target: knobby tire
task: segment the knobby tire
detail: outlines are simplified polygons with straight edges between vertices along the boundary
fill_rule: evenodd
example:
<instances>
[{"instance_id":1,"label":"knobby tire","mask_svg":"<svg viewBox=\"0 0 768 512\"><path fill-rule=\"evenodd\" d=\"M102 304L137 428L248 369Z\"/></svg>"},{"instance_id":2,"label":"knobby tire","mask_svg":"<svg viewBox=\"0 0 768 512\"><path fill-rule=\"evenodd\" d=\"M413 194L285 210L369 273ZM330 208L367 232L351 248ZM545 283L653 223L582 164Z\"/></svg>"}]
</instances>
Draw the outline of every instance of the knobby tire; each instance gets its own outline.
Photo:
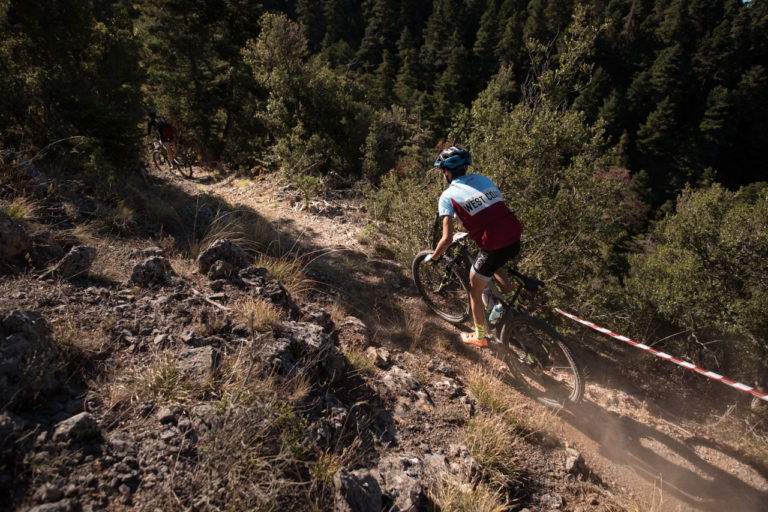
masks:
<instances>
[{"instance_id":1,"label":"knobby tire","mask_svg":"<svg viewBox=\"0 0 768 512\"><path fill-rule=\"evenodd\" d=\"M501 342L510 350L511 366L517 371L528 391L540 402L551 407L561 408L568 403L576 403L580 401L584 393L585 382L582 369L571 348L558 332L542 320L525 315L519 315L508 319L502 327Z\"/></svg>"},{"instance_id":2,"label":"knobby tire","mask_svg":"<svg viewBox=\"0 0 768 512\"><path fill-rule=\"evenodd\" d=\"M191 162L187 157L180 153L175 156L176 169L180 173L182 177L189 179L193 178L193 171L192 167Z\"/></svg>"},{"instance_id":3,"label":"knobby tire","mask_svg":"<svg viewBox=\"0 0 768 512\"><path fill-rule=\"evenodd\" d=\"M158 171L167 171L170 167L170 162L166 153L160 150L155 150L152 154L153 163Z\"/></svg>"},{"instance_id":4,"label":"knobby tire","mask_svg":"<svg viewBox=\"0 0 768 512\"><path fill-rule=\"evenodd\" d=\"M455 265L448 274L445 260L438 261L433 264L428 264L423 260L433 251L427 250L416 255L412 264L412 270L414 281L424 301L434 312L447 321L454 324L460 324L464 322L470 317L471 313L469 298L469 284L466 278Z\"/></svg>"}]
</instances>

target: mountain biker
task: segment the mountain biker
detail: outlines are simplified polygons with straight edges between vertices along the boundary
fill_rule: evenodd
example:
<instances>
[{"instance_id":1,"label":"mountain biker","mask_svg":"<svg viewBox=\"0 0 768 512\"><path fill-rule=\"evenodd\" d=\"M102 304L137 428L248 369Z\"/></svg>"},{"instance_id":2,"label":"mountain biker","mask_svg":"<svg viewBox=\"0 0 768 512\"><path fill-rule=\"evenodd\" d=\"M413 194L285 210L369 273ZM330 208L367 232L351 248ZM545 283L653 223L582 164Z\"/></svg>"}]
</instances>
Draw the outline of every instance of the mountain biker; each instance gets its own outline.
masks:
<instances>
[{"instance_id":1,"label":"mountain biker","mask_svg":"<svg viewBox=\"0 0 768 512\"><path fill-rule=\"evenodd\" d=\"M481 347L489 346L485 331L484 307L482 301L482 293L491 278L495 276L505 296L513 291L509 278L502 266L519 253L522 225L515 215L505 204L498 188L490 178L477 174L465 174L472 161L471 154L467 149L452 146L440 152L433 167L439 167L448 186L441 195L438 204L438 213L442 220L442 237L431 255L424 260L428 263L438 260L451 244L454 225L454 216L458 217L469 233L470 238L479 246L480 250L470 271L470 300L475 332L461 334L461 339L465 343Z\"/></svg>"},{"instance_id":2,"label":"mountain biker","mask_svg":"<svg viewBox=\"0 0 768 512\"><path fill-rule=\"evenodd\" d=\"M175 156L177 152L176 143L174 136L174 131L171 125L161 116L157 116L155 108L151 108L148 112L146 143L149 144L151 133L154 126L157 130L159 138L168 150L168 151L172 169L175 165Z\"/></svg>"}]
</instances>

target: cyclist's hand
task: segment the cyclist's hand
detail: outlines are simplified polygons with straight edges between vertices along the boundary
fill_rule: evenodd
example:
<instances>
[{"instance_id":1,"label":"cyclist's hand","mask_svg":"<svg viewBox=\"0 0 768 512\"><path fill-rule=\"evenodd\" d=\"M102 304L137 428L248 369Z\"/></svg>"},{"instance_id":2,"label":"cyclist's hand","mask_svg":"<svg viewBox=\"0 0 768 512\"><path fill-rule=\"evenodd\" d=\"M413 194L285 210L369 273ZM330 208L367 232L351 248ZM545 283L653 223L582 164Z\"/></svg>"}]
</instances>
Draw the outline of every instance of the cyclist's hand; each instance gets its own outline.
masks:
<instances>
[{"instance_id":1,"label":"cyclist's hand","mask_svg":"<svg viewBox=\"0 0 768 512\"><path fill-rule=\"evenodd\" d=\"M433 258L433 254L430 254L425 257L424 262L429 265L433 265L438 261L439 261L441 257L435 258Z\"/></svg>"}]
</instances>

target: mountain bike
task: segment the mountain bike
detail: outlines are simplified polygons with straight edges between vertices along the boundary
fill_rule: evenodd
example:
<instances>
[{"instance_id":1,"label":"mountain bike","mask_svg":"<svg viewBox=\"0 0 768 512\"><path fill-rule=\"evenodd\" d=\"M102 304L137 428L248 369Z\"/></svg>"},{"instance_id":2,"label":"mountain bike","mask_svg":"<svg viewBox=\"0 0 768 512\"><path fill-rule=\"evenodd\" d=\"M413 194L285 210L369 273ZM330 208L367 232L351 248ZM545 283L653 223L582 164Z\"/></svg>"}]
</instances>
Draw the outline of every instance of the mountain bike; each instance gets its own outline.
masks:
<instances>
[{"instance_id":1,"label":"mountain bike","mask_svg":"<svg viewBox=\"0 0 768 512\"><path fill-rule=\"evenodd\" d=\"M535 292L543 287L543 282L526 276L512 269L510 275L515 291L509 299L503 295L493 278L484 292L486 335L490 340L489 346L501 357L520 378L527 391L539 401L551 407L561 408L567 403L576 403L582 398L585 386L583 371L572 349L563 337L551 326L541 319L534 316L524 304L522 292ZM466 232L454 234L453 240L445 254L438 261L427 263L423 260L433 251L427 250L418 253L412 263L413 279L425 303L440 317L453 324L461 324L471 318L469 271L474 261L470 238ZM495 302L503 306L502 316L494 323L488 318Z\"/></svg>"},{"instance_id":2,"label":"mountain bike","mask_svg":"<svg viewBox=\"0 0 768 512\"><path fill-rule=\"evenodd\" d=\"M172 166L167 147L160 139L156 139L152 142L151 149L151 158L156 168L161 171L174 170L178 172L183 177L189 179L193 177L193 171L191 161L182 151L177 151L174 157Z\"/></svg>"}]
</instances>

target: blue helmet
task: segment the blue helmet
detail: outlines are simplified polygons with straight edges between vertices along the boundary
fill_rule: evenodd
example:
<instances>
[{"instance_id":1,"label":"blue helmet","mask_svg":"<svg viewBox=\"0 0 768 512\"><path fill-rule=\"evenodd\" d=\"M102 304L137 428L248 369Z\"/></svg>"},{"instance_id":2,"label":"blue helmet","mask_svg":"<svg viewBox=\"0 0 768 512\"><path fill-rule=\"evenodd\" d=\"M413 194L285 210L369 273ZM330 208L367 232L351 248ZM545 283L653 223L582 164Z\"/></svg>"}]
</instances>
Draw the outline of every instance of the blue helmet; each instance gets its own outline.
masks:
<instances>
[{"instance_id":1,"label":"blue helmet","mask_svg":"<svg viewBox=\"0 0 768 512\"><path fill-rule=\"evenodd\" d=\"M440 152L434 163L434 167L444 167L448 169L454 169L461 166L472 164L472 159L469 150L454 146L452 146Z\"/></svg>"}]
</instances>

